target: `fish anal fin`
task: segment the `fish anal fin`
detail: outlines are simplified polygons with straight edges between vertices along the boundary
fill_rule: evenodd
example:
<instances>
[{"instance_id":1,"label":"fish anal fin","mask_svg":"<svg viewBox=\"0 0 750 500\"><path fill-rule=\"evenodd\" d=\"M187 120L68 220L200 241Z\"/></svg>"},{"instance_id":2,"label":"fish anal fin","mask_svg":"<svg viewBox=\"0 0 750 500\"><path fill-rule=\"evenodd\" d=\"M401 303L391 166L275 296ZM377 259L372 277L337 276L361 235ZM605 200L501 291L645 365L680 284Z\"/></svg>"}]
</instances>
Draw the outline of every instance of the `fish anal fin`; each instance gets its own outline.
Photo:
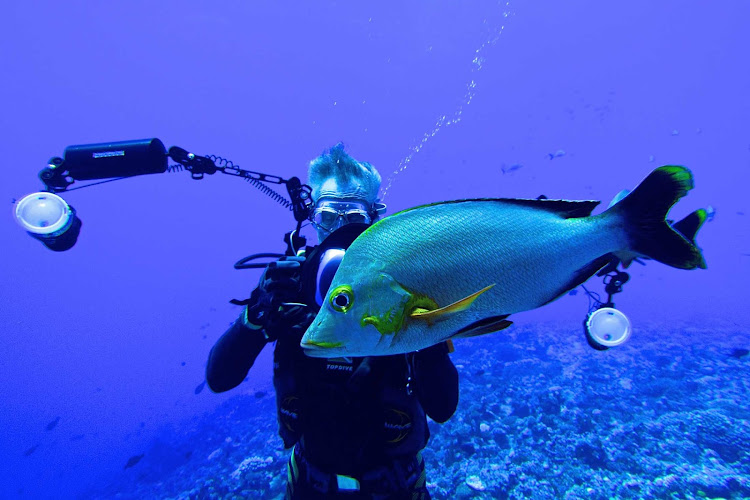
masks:
<instances>
[{"instance_id":1,"label":"fish anal fin","mask_svg":"<svg viewBox=\"0 0 750 500\"><path fill-rule=\"evenodd\" d=\"M449 338L467 338L479 336L499 331L507 328L514 323L505 319L510 315L503 315L501 316L496 316L483 319L470 324L450 336Z\"/></svg>"},{"instance_id":2,"label":"fish anal fin","mask_svg":"<svg viewBox=\"0 0 750 500\"><path fill-rule=\"evenodd\" d=\"M479 296L496 285L492 284L472 294L449 305L438 309L430 310L419 307L414 308L409 314L409 318L427 321L430 325L438 321L445 319L451 315L468 309Z\"/></svg>"}]
</instances>

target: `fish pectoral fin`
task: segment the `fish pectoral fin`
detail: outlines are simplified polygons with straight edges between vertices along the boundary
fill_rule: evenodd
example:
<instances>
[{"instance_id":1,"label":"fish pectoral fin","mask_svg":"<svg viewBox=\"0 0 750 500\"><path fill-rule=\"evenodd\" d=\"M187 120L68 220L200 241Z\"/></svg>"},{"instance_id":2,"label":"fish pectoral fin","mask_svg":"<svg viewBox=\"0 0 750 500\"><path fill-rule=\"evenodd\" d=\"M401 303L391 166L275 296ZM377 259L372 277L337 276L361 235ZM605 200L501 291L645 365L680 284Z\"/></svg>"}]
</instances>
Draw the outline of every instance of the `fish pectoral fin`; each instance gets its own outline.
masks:
<instances>
[{"instance_id":1,"label":"fish pectoral fin","mask_svg":"<svg viewBox=\"0 0 750 500\"><path fill-rule=\"evenodd\" d=\"M445 319L455 313L463 311L470 307L475 300L482 294L496 285L492 284L472 294L449 305L438 309L428 310L421 307L417 307L412 310L409 315L410 318L424 320L430 324Z\"/></svg>"},{"instance_id":2,"label":"fish pectoral fin","mask_svg":"<svg viewBox=\"0 0 750 500\"><path fill-rule=\"evenodd\" d=\"M449 338L468 338L487 334L502 330L507 328L514 323L505 319L510 315L503 315L501 316L496 316L483 319L466 326L450 336Z\"/></svg>"}]
</instances>

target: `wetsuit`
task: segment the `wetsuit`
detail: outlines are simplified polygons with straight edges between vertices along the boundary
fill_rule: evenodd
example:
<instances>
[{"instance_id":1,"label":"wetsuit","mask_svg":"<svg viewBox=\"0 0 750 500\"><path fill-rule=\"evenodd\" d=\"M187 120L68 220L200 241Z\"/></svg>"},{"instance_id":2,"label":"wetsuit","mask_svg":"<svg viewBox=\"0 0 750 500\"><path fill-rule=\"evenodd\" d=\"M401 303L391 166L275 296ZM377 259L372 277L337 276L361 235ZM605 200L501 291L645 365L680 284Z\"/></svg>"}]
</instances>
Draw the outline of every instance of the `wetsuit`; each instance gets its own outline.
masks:
<instances>
[{"instance_id":1,"label":"wetsuit","mask_svg":"<svg viewBox=\"0 0 750 500\"><path fill-rule=\"evenodd\" d=\"M347 233L343 228L327 238L321 246L309 250L302 268L302 287L295 301L308 304L309 308L294 317L277 339L274 352L274 380L280 434L287 448L294 447L290 460L287 498L311 499L316 498L404 498L429 499L420 451L430 438L425 414L441 424L453 415L458 402L458 376L444 343L415 353L362 358L311 358L304 354L298 342L319 308L314 299L316 288L320 287L320 274L316 268L323 253L333 246L348 246L356 232L336 242L339 235ZM207 381L212 390L219 392L233 388L243 381L256 357L268 341L263 331L248 321L244 313L212 347L207 366ZM260 292L256 289L249 300L259 300Z\"/></svg>"}]
</instances>

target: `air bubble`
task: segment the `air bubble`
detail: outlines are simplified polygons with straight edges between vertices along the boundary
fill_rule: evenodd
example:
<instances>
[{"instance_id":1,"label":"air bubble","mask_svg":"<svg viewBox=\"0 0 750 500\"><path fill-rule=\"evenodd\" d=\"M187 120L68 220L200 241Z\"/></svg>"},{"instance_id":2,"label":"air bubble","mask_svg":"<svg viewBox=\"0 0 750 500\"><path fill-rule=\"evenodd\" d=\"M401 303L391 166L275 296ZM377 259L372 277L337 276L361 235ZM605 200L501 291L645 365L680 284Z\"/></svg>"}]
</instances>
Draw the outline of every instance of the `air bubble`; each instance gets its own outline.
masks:
<instances>
[{"instance_id":1,"label":"air bubble","mask_svg":"<svg viewBox=\"0 0 750 500\"><path fill-rule=\"evenodd\" d=\"M470 105L476 94L477 84L475 79L473 77L467 85L462 101L458 106L451 117L444 115L440 116L431 130L424 134L423 138L415 145L410 148L410 152L400 161L397 169L392 172L388 178L386 186L383 192L382 199L385 199L389 190L392 185L395 178L400 172L404 171L415 155L419 153L431 138L435 137L442 128L454 124L458 124L461 120L464 107ZM471 62L471 76L481 71L486 60L482 55L488 48L494 46L499 39L505 29L505 25L501 25L499 29L488 37L474 52L475 56ZM510 1L506 1L504 5L503 18L507 18L513 13L509 10L510 6ZM483 21L488 24L486 20Z\"/></svg>"}]
</instances>

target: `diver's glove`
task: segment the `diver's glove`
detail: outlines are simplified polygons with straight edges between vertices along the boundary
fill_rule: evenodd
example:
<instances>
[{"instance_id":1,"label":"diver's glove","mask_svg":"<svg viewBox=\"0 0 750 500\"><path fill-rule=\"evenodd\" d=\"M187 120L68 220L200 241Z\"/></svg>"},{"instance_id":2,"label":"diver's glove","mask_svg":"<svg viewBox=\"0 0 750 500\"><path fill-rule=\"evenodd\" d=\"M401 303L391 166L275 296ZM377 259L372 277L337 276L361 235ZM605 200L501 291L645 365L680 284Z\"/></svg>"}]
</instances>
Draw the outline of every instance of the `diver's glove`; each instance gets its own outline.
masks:
<instances>
[{"instance_id":1,"label":"diver's glove","mask_svg":"<svg viewBox=\"0 0 750 500\"><path fill-rule=\"evenodd\" d=\"M252 293L255 298L254 303L248 305L246 312L246 320L250 327L262 328L268 341L275 341L281 336L292 334L302 334L314 316L310 319L311 312L309 307L300 301L301 287L301 271L305 258L300 256L287 256L277 261L269 263L261 279L258 288Z\"/></svg>"}]
</instances>

